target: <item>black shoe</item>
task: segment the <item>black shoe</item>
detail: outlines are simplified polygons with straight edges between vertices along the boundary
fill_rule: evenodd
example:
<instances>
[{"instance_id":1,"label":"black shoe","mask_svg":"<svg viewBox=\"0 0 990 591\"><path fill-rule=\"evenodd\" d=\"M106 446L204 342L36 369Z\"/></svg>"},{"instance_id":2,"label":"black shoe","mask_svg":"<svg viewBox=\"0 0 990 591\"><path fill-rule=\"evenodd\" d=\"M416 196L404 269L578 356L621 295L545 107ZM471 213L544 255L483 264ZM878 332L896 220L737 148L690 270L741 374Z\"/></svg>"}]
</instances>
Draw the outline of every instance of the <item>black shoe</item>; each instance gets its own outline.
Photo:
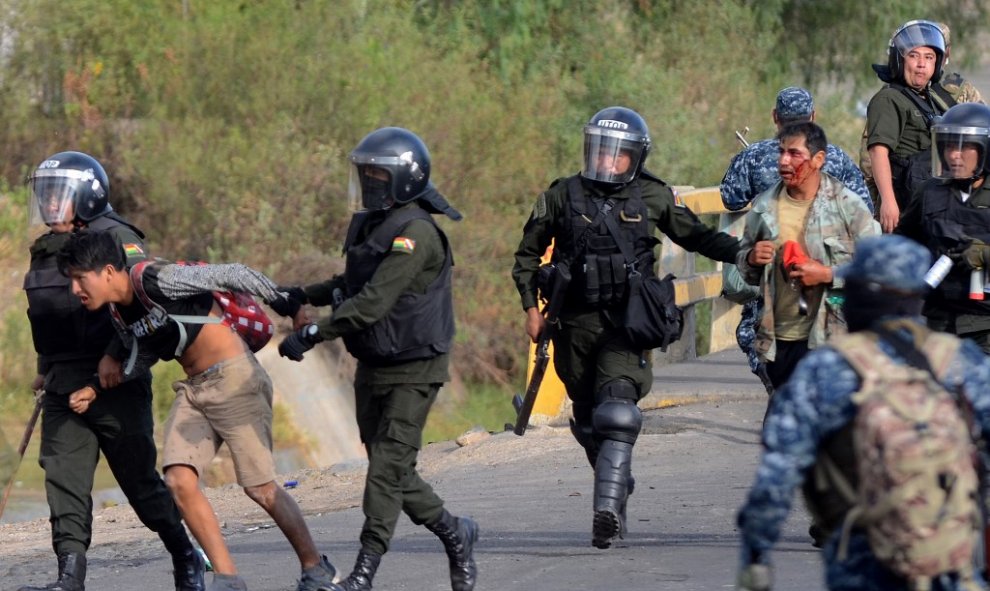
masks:
<instances>
[{"instance_id":1,"label":"black shoe","mask_svg":"<svg viewBox=\"0 0 990 591\"><path fill-rule=\"evenodd\" d=\"M206 569L204 560L199 551L191 547L179 555L172 555L174 581L176 591L205 591L206 587L205 578Z\"/></svg>"},{"instance_id":2,"label":"black shoe","mask_svg":"<svg viewBox=\"0 0 990 591\"><path fill-rule=\"evenodd\" d=\"M372 581L381 561L381 555L369 552L362 549L359 552L353 569L346 579L330 587L331 591L368 591L372 589Z\"/></svg>"},{"instance_id":3,"label":"black shoe","mask_svg":"<svg viewBox=\"0 0 990 591\"><path fill-rule=\"evenodd\" d=\"M73 553L60 553L57 558L59 575L58 580L43 587L26 586L20 587L18 591L85 591L84 581L86 574L86 556L82 553Z\"/></svg>"},{"instance_id":4,"label":"black shoe","mask_svg":"<svg viewBox=\"0 0 990 591\"><path fill-rule=\"evenodd\" d=\"M473 547L478 538L479 528L475 521L466 517L454 517L445 508L439 519L432 524L426 524L427 528L440 538L445 548L448 558L452 591L473 591L477 580L477 569L473 554Z\"/></svg>"}]
</instances>

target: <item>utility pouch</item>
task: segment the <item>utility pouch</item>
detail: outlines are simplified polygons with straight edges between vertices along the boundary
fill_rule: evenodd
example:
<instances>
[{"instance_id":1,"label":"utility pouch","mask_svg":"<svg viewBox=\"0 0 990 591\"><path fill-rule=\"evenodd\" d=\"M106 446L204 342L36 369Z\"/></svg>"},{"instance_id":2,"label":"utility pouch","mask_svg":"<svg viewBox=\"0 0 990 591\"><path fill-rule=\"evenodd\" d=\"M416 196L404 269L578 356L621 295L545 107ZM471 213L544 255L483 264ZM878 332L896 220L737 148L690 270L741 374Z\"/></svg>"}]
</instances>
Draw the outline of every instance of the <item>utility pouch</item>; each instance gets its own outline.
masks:
<instances>
[{"instance_id":1,"label":"utility pouch","mask_svg":"<svg viewBox=\"0 0 990 591\"><path fill-rule=\"evenodd\" d=\"M585 302L589 304L598 304L600 296L599 286L600 280L597 256L593 254L586 254L585 258L583 272L584 270L585 288L584 292L585 296Z\"/></svg>"},{"instance_id":2,"label":"utility pouch","mask_svg":"<svg viewBox=\"0 0 990 591\"><path fill-rule=\"evenodd\" d=\"M610 265L612 273L613 297L615 302L621 302L625 296L627 279L627 269L624 257L621 253L617 253L610 256Z\"/></svg>"},{"instance_id":3,"label":"utility pouch","mask_svg":"<svg viewBox=\"0 0 990 591\"><path fill-rule=\"evenodd\" d=\"M611 304L614 300L611 265L610 257L607 255L597 255L596 258L598 268L600 297L599 297L600 304Z\"/></svg>"}]
</instances>

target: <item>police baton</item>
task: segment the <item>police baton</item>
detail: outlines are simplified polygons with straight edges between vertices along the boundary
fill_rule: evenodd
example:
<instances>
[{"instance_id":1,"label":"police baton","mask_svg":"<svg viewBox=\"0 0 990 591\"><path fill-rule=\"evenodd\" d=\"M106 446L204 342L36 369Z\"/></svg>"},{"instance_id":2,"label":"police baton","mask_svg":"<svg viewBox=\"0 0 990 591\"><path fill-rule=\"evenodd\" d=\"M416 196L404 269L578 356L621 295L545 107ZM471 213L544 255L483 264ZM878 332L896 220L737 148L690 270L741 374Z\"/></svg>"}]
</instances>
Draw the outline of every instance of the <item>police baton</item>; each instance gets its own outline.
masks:
<instances>
[{"instance_id":1,"label":"police baton","mask_svg":"<svg viewBox=\"0 0 990 591\"><path fill-rule=\"evenodd\" d=\"M32 435L41 411L42 401L44 394L42 390L35 392L35 405L31 416L26 426L25 430L18 448L18 456L13 468L9 479L5 486L2 497L0 500L0 516L1 518L5 508L20 465Z\"/></svg>"}]
</instances>

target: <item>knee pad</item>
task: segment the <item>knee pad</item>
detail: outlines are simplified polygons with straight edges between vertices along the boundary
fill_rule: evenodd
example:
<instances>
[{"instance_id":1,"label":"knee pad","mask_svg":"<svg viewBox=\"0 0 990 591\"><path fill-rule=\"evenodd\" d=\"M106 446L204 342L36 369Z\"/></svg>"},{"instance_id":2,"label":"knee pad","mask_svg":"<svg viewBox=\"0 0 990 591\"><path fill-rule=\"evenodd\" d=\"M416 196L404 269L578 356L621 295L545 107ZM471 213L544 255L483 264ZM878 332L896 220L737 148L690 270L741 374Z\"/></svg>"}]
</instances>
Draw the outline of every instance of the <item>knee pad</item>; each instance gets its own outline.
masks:
<instances>
[{"instance_id":1,"label":"knee pad","mask_svg":"<svg viewBox=\"0 0 990 591\"><path fill-rule=\"evenodd\" d=\"M599 405L595 410L593 416L593 426L596 439L600 440L611 440L631 444L635 443L642 426L642 413L633 401L625 399L609 399Z\"/></svg>"},{"instance_id":2,"label":"knee pad","mask_svg":"<svg viewBox=\"0 0 990 591\"><path fill-rule=\"evenodd\" d=\"M620 378L611 380L605 383L595 395L595 401L596 407L609 400L626 400L635 404L639 398L639 394L637 386L630 379L624 378Z\"/></svg>"}]
</instances>

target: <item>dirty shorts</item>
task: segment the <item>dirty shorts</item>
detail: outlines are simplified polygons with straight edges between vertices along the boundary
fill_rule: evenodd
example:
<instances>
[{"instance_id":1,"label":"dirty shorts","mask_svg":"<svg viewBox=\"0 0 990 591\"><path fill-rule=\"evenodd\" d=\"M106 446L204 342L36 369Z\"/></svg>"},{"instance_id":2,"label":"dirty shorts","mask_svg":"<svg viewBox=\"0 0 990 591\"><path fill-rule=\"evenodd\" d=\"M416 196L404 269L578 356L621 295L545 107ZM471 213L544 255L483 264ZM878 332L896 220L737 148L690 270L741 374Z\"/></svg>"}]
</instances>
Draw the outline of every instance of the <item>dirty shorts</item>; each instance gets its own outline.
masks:
<instances>
[{"instance_id":1,"label":"dirty shorts","mask_svg":"<svg viewBox=\"0 0 990 591\"><path fill-rule=\"evenodd\" d=\"M272 450L272 402L273 392L270 378L250 352L213 365L203 372L172 384L176 397L165 425L163 468L173 465L187 465L193 467L201 477L223 442L227 443L231 453L238 484L243 487L258 486L275 480L275 471Z\"/></svg>"}]
</instances>

